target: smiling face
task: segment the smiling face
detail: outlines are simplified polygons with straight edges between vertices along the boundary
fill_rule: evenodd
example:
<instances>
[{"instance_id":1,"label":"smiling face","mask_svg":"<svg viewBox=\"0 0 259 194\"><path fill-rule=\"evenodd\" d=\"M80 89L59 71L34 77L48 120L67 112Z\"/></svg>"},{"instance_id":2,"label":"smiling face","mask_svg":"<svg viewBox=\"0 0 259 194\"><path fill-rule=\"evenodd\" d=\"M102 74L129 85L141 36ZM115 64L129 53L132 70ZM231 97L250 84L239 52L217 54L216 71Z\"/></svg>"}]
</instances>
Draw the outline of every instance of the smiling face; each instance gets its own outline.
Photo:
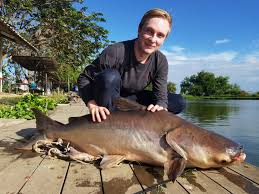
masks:
<instances>
[{"instance_id":1,"label":"smiling face","mask_svg":"<svg viewBox=\"0 0 259 194\"><path fill-rule=\"evenodd\" d=\"M151 18L145 22L143 26L139 28L138 33L138 38L136 44L136 54L137 56L148 55L152 54L154 51L158 50L163 43L167 36L170 30L170 26L169 22L165 19L164 18L154 17L155 18Z\"/></svg>"}]
</instances>

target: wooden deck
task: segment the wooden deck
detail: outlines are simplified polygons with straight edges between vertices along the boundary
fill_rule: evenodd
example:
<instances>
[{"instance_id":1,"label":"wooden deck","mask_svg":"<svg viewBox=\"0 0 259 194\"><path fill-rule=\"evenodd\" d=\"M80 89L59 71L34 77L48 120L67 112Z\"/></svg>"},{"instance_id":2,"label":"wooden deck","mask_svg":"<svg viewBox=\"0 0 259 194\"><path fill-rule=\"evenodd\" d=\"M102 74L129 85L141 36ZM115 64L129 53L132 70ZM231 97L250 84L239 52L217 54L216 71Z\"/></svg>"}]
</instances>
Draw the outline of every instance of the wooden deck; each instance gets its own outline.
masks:
<instances>
[{"instance_id":1,"label":"wooden deck","mask_svg":"<svg viewBox=\"0 0 259 194\"><path fill-rule=\"evenodd\" d=\"M105 170L100 170L93 164L85 164L65 161L58 159L41 156L38 154L30 152L20 153L13 148L18 146L24 138L28 138L35 129L35 120L30 121L22 120L8 120L0 119L0 194L12 194L16 193L29 194L37 194L41 193L48 194L69 194L74 193L78 194L95 193L115 194L124 193L208 193L235 193L248 193L259 194L259 169L249 164L245 164L224 168L217 170L186 170L182 176L177 178L175 183L169 182L162 184L158 184L166 179L161 168L156 168L149 166L143 166L136 164L123 164L119 167ZM53 113L51 117L62 122L67 122L68 116L78 116L86 113L85 107L81 105L75 104L73 105L61 106Z\"/></svg>"}]
</instances>

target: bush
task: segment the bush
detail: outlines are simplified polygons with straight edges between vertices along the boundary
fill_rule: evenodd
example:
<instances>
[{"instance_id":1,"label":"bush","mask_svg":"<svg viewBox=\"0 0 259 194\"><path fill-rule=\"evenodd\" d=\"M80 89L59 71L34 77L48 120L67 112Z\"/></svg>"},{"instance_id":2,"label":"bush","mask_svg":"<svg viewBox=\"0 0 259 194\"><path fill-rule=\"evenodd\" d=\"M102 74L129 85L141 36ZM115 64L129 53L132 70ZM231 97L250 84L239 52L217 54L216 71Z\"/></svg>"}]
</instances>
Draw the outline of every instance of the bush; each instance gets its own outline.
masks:
<instances>
[{"instance_id":1,"label":"bush","mask_svg":"<svg viewBox=\"0 0 259 194\"><path fill-rule=\"evenodd\" d=\"M8 105L4 105L0 106L0 118L20 118L31 119L35 118L33 113L31 110L31 108L35 108L41 111L46 113L49 110L53 110L57 105L57 101L56 101L53 99L46 97L36 95L32 94L29 94L21 98L21 100L16 103L16 104L12 106Z\"/></svg>"}]
</instances>

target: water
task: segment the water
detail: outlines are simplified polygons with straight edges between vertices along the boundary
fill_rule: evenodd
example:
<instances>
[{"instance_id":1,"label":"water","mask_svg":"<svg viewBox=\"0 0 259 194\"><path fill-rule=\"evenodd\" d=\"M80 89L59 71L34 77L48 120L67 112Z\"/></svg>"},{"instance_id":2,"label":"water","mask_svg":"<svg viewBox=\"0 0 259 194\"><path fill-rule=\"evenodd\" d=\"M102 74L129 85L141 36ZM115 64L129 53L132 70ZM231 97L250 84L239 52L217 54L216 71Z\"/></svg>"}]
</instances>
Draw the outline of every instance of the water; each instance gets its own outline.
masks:
<instances>
[{"instance_id":1,"label":"water","mask_svg":"<svg viewBox=\"0 0 259 194\"><path fill-rule=\"evenodd\" d=\"M196 124L207 129L214 131L227 137L243 145L244 145L246 156L247 154L246 162L254 165L259 166L259 100L197 100L193 101L187 101L187 105L186 109L180 116L191 122Z\"/></svg>"}]
</instances>

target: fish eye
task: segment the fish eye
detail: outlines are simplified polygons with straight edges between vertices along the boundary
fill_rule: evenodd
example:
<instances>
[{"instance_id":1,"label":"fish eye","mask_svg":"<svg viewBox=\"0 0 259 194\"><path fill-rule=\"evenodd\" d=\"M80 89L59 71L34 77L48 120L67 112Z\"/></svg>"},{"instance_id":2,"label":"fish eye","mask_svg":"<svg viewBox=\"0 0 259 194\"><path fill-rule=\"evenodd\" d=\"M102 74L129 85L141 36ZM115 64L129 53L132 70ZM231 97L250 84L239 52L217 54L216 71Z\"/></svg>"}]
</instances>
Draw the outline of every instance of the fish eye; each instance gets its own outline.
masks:
<instances>
[{"instance_id":1,"label":"fish eye","mask_svg":"<svg viewBox=\"0 0 259 194\"><path fill-rule=\"evenodd\" d=\"M227 161L223 159L224 160L221 160L222 165L223 164L226 164L227 162Z\"/></svg>"}]
</instances>

